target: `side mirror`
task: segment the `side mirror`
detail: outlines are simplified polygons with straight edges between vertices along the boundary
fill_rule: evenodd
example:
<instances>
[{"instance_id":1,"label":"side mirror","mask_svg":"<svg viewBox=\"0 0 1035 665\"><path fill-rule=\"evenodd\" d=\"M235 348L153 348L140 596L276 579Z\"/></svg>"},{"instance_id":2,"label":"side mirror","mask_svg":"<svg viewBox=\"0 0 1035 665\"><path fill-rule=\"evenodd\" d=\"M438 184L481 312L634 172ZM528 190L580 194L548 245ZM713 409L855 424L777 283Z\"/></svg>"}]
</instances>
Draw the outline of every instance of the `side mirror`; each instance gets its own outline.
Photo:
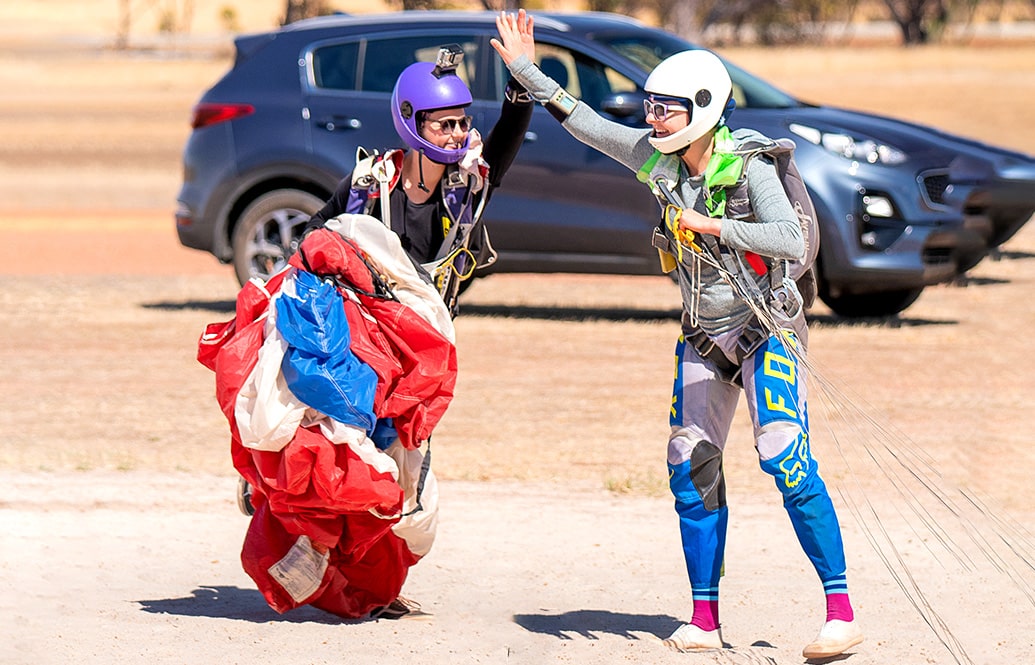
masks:
<instances>
[{"instance_id":1,"label":"side mirror","mask_svg":"<svg viewBox=\"0 0 1035 665\"><path fill-rule=\"evenodd\" d=\"M601 102L601 110L606 113L619 119L644 121L643 101L646 97L640 92L622 92L606 95Z\"/></svg>"}]
</instances>

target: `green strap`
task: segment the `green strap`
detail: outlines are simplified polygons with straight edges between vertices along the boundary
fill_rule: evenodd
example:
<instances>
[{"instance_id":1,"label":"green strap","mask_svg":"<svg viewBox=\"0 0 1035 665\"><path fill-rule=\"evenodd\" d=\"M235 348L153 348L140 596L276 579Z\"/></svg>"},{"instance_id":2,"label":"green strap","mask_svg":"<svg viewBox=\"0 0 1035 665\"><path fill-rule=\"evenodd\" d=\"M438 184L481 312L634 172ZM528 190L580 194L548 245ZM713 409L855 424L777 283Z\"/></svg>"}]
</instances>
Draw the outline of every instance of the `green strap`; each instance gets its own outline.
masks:
<instances>
[{"instance_id":1,"label":"green strap","mask_svg":"<svg viewBox=\"0 0 1035 665\"><path fill-rule=\"evenodd\" d=\"M726 203L726 188L737 184L743 172L744 160L742 156L734 153L734 142L728 127L722 126L715 132L713 152L706 167L704 181L706 207L711 217L718 218L724 215Z\"/></svg>"},{"instance_id":2,"label":"green strap","mask_svg":"<svg viewBox=\"0 0 1035 665\"><path fill-rule=\"evenodd\" d=\"M655 151L651 156L639 169L636 174L637 179L642 183L650 184L650 174L661 157L662 153L656 149Z\"/></svg>"}]
</instances>

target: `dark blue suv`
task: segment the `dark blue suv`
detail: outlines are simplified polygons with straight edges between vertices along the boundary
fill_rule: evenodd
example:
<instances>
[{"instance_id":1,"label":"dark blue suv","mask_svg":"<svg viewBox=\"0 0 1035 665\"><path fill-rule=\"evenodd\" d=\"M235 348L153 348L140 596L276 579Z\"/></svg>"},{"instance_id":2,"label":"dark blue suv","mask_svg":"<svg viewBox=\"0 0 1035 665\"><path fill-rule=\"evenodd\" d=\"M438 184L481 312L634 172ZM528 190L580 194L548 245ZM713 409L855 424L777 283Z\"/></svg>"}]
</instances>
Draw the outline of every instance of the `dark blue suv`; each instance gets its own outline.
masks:
<instances>
[{"instance_id":1,"label":"dark blue suv","mask_svg":"<svg viewBox=\"0 0 1035 665\"><path fill-rule=\"evenodd\" d=\"M388 101L397 76L409 63L433 59L440 45L459 43L466 53L460 71L476 99L470 110L478 127L487 132L498 117L507 71L488 42L495 34L495 12L404 12L385 15L331 16L299 22L271 32L238 37L233 68L203 96L194 111L193 130L184 153L184 178L175 219L181 243L233 263L239 280L266 276L285 264L309 215L319 209L342 177L352 169L358 148L402 147L392 125ZM818 211L822 239L819 259L820 299L842 316L878 316L898 313L914 301L925 286L954 279L1012 236L1035 212L1035 159L890 118L803 103L729 63L737 106L730 125L752 127L773 138L788 137L797 142L796 158ZM600 153L574 140L543 108L536 108L524 145L485 215L499 259L488 272L577 272L660 275L657 253L649 240L660 215L654 197L627 170ZM644 127L642 86L650 70L667 55L695 47L671 34L615 14L536 14L537 58L542 69L599 112L621 122Z\"/></svg>"}]
</instances>

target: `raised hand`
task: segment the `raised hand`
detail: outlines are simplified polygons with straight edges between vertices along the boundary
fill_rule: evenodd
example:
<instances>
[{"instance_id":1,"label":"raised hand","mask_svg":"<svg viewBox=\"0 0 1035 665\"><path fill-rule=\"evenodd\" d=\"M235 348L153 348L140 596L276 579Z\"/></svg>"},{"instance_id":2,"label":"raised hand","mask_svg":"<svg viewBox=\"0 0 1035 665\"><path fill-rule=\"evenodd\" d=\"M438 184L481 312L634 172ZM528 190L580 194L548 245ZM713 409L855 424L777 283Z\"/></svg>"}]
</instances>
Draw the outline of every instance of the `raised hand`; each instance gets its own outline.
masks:
<instances>
[{"instance_id":1,"label":"raised hand","mask_svg":"<svg viewBox=\"0 0 1035 665\"><path fill-rule=\"evenodd\" d=\"M511 13L501 12L496 21L500 39L491 38L490 43L500 55L505 64L509 65L522 54L526 55L534 62L535 49L534 34L534 24L532 16L526 13L524 9L519 9L516 15Z\"/></svg>"}]
</instances>

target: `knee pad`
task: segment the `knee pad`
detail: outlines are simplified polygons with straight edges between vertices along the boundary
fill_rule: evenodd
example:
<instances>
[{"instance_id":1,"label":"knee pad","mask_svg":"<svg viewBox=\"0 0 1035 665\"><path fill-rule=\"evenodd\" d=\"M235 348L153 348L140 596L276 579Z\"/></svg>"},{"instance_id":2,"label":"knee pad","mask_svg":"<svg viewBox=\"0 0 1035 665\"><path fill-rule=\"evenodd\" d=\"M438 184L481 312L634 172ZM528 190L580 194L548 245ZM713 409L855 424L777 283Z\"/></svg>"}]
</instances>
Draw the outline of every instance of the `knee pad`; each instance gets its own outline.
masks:
<instances>
[{"instance_id":1,"label":"knee pad","mask_svg":"<svg viewBox=\"0 0 1035 665\"><path fill-rule=\"evenodd\" d=\"M799 421L775 421L756 429L755 435L756 441L755 445L761 463L781 456L786 456L787 452L806 434Z\"/></svg>"},{"instance_id":2,"label":"knee pad","mask_svg":"<svg viewBox=\"0 0 1035 665\"><path fill-rule=\"evenodd\" d=\"M674 494L679 497L679 487L686 479L674 477L676 472L689 470L689 480L707 510L714 511L726 506L725 484L722 466L722 450L706 440L699 440L692 444L684 437L674 437L669 444L669 460L670 470L673 475L670 481ZM684 468L677 469L677 465Z\"/></svg>"}]
</instances>

